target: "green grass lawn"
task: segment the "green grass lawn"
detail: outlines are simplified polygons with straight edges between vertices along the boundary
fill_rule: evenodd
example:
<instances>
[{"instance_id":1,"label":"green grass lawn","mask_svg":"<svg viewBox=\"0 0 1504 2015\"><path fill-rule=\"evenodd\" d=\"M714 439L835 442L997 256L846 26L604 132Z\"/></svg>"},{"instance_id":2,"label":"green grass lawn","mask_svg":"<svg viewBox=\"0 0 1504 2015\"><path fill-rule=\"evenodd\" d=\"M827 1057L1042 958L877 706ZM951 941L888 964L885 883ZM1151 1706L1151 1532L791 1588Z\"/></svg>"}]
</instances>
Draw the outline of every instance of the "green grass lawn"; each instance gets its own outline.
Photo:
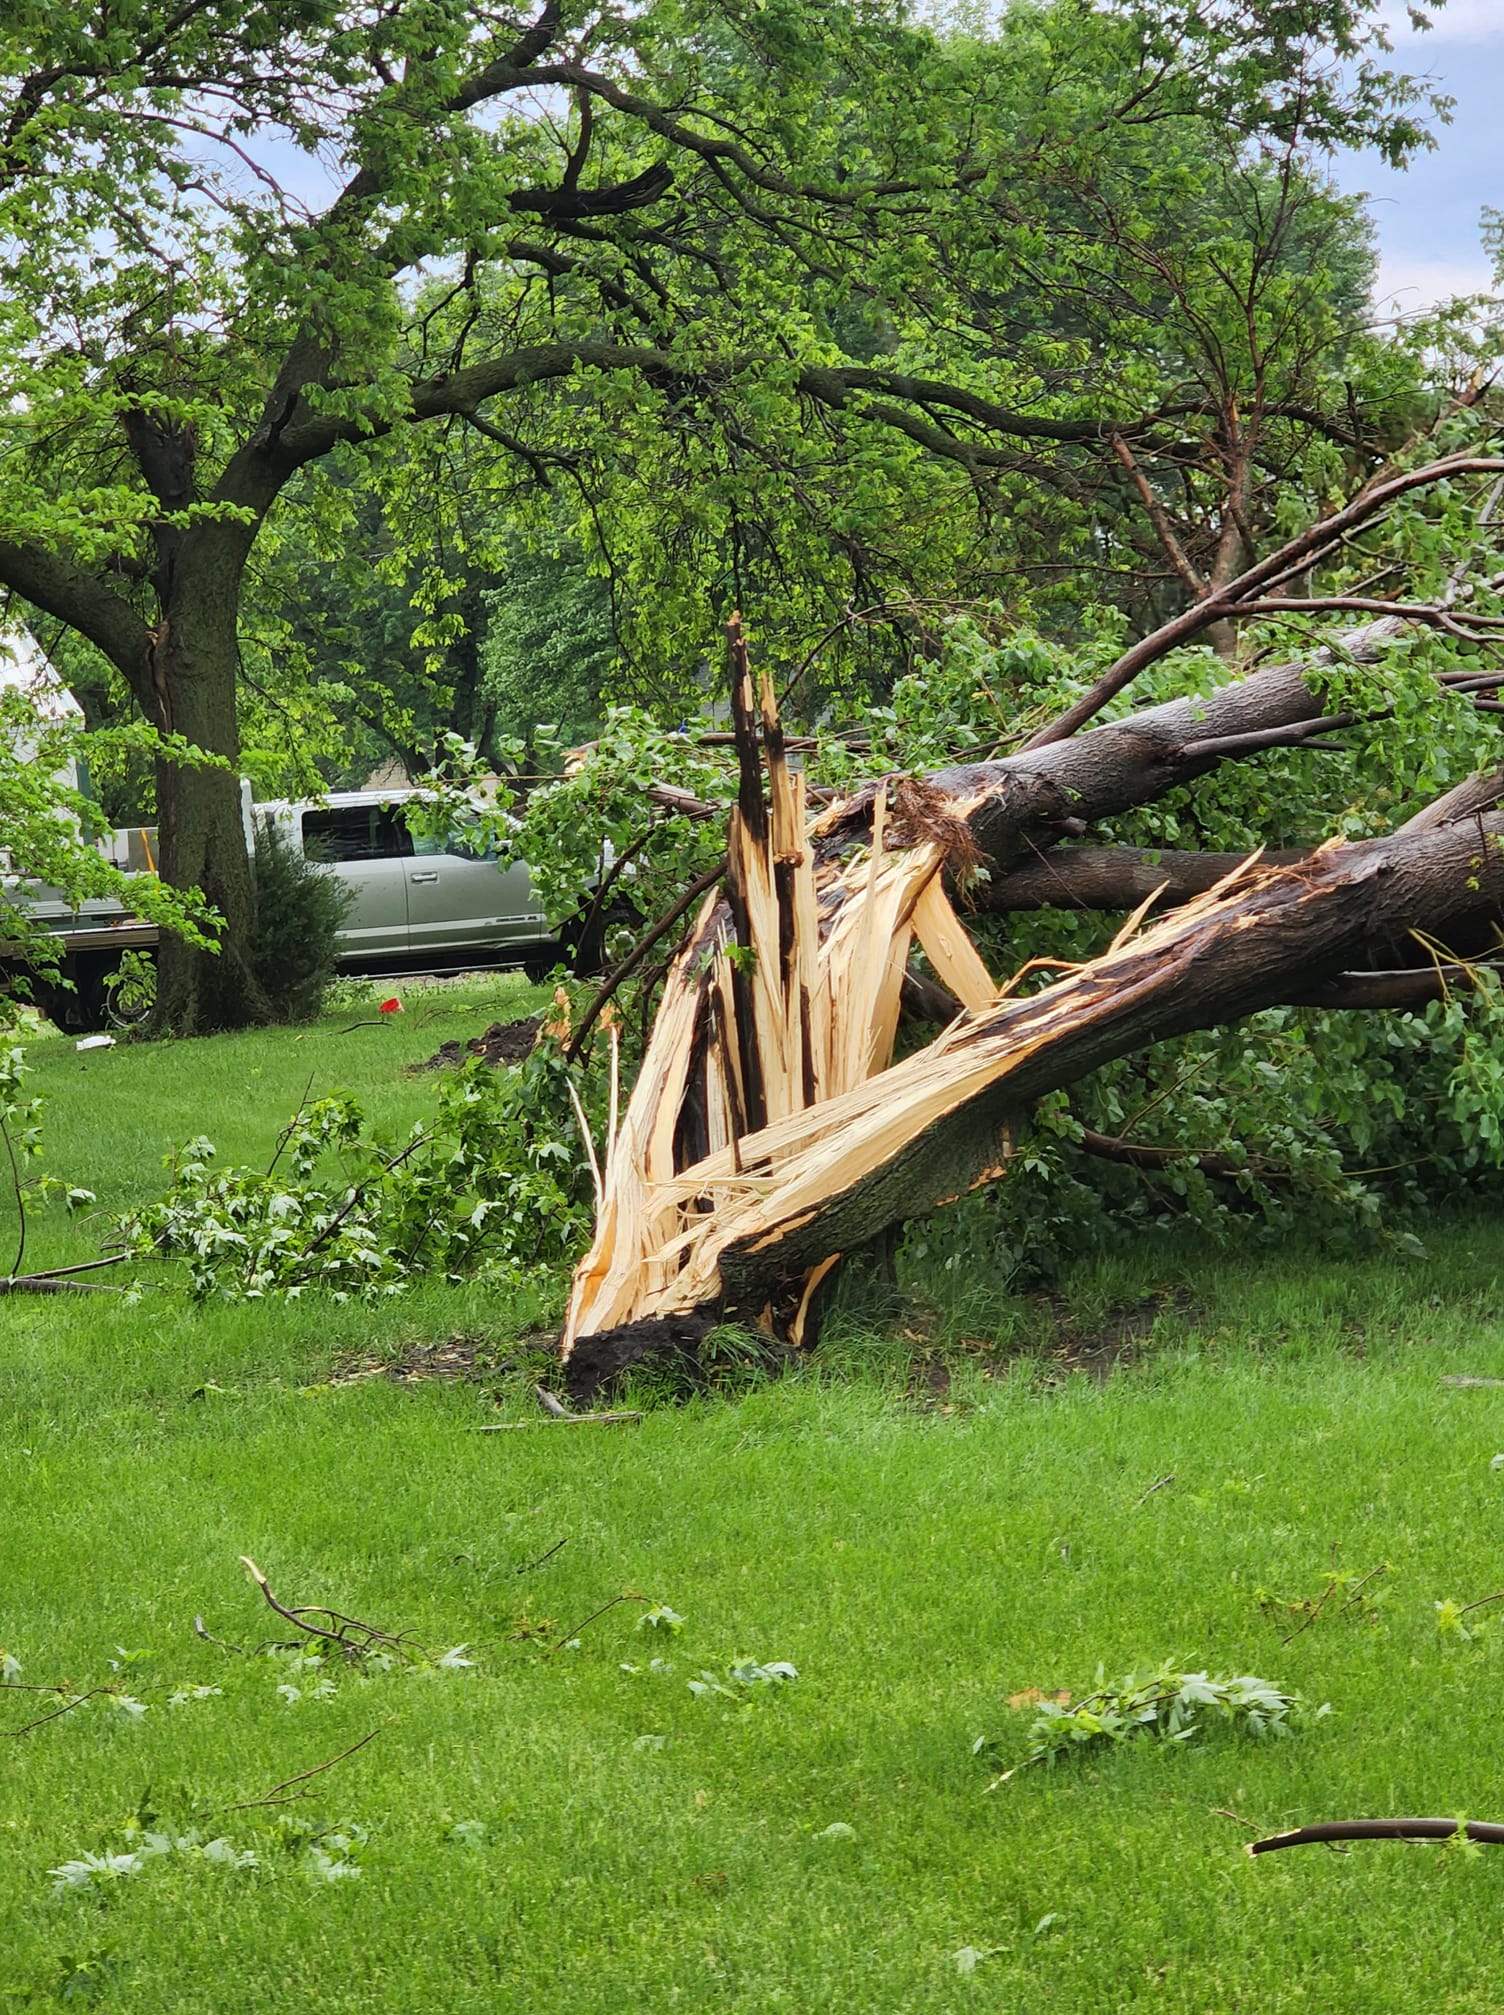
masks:
<instances>
[{"instance_id":1,"label":"green grass lawn","mask_svg":"<svg viewBox=\"0 0 1504 2015\"><path fill-rule=\"evenodd\" d=\"M1005 1313L1011 1358L983 1334L951 1350L947 1394L887 1342L847 1339L824 1367L727 1399L653 1408L639 1428L469 1430L529 1413L525 1372L504 1367L539 1310L432 1286L385 1305L195 1309L176 1293L0 1302L0 1639L31 1682L126 1686L144 1714L96 1700L0 1745L0 2008L77 2001L108 2010L633 2010L1380 2011L1496 2008L1504 1854L1385 1845L1247 1859L1246 1837L1319 1818L1421 1812L1504 1819L1504 1639L1440 1634L1434 1604L1504 1588L1504 1390L1443 1386L1444 1373L1504 1377L1504 1235L1485 1217L1428 1230L1429 1260L1404 1263L1163 1244L1068 1283L1079 1326L1155 1287L1181 1295L1106 1382L1057 1370L1041 1343L1058 1317L1026 1300ZM310 1031L86 1054L50 1039L32 1053L50 1103L48 1165L118 1209L152 1192L174 1140L205 1131L232 1157L262 1155L306 1084L346 1084L394 1125L419 1116L433 1092L400 1065L539 998L506 979L418 996L396 1026L338 1033L369 1010L347 1008ZM1111 1676L1167 1657L1276 1679L1334 1711L1284 1743L1130 1748L988 1789L972 1740L986 1730L1023 1755L1029 1718L1004 1704L1023 1688L1089 1690L1100 1662ZM467 1668L367 1672L223 1650L281 1633L238 1560L255 1558L285 1601L319 1602L474 1660ZM74 1858L130 1852L138 1825L256 1853L255 1869L173 1851L132 1875L56 1894L49 1871ZM460 1335L477 1359L472 1379L339 1382L342 1368ZM800 1676L750 1707L691 1693L687 1681L739 1658L791 1661ZM1381 1603L1301 1621L1260 1596L1297 1599L1386 1562ZM33 1228L33 1261L87 1256L90 1233L49 1210ZM628 1590L679 1613L679 1635L639 1628L642 1605L621 1602L552 1652L589 1613ZM235 1810L374 1733L294 1803ZM5 1693L5 1729L48 1711L47 1695Z\"/></svg>"}]
</instances>

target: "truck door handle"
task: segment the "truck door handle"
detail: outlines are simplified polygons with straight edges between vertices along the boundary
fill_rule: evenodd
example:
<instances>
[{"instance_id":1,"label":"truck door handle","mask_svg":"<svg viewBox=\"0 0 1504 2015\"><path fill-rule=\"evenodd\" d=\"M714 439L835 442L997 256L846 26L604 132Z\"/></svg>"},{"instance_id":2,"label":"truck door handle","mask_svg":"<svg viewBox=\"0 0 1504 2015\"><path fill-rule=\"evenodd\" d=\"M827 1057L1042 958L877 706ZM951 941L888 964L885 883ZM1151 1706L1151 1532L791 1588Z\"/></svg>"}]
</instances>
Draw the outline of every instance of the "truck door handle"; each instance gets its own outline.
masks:
<instances>
[{"instance_id":1,"label":"truck door handle","mask_svg":"<svg viewBox=\"0 0 1504 2015\"><path fill-rule=\"evenodd\" d=\"M438 871L428 871L426 872L415 872L410 875L411 882L418 884L438 883L439 879Z\"/></svg>"}]
</instances>

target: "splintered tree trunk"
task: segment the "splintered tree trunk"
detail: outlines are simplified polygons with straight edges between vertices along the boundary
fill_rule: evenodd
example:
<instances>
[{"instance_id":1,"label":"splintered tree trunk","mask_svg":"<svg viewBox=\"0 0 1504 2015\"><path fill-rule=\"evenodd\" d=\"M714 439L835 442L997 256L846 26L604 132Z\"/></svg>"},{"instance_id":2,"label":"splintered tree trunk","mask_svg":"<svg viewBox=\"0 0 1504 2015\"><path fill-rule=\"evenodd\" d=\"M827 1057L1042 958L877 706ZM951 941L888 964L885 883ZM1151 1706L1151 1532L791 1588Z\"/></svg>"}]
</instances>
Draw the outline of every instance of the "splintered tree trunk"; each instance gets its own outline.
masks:
<instances>
[{"instance_id":1,"label":"splintered tree trunk","mask_svg":"<svg viewBox=\"0 0 1504 2015\"><path fill-rule=\"evenodd\" d=\"M1013 1135L1035 1100L1128 1052L1288 1000L1300 1000L1420 922L1433 935L1504 907L1504 813L1477 808L1489 791L1466 793L1383 840L1327 845L1293 863L1239 862L1216 884L1145 929L1146 900L1106 953L1025 999L998 988L957 915L945 885L981 861L1004 865L1041 814L1059 823L1088 793L1061 789L1061 769L1095 775L1099 794L1116 794L1116 766L1147 763L1180 773L1244 730L1207 734L1207 704L1187 711L1176 753L1143 729L1163 708L1027 758L875 784L805 829L801 778L788 773L770 689L763 682L761 727L771 804L763 805L751 685L739 636L733 633L734 695L743 784L730 824L726 894L709 896L671 972L639 1078L608 1153L595 1241L576 1273L562 1348L572 1389L584 1395L650 1351L692 1349L716 1320L743 1320L800 1344L819 1288L842 1258L885 1231L1006 1173ZM915 946L962 1010L925 1050L892 1063L900 990Z\"/></svg>"}]
</instances>

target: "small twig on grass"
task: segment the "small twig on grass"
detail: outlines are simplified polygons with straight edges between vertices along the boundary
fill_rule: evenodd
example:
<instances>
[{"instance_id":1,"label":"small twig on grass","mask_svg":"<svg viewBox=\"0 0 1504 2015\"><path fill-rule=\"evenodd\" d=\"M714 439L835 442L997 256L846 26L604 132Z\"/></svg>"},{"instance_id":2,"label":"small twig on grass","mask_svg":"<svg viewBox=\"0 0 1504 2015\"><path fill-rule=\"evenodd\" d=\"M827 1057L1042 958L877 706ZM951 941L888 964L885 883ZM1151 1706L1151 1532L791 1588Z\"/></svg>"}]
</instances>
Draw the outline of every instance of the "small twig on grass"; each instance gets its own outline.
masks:
<instances>
[{"instance_id":1,"label":"small twig on grass","mask_svg":"<svg viewBox=\"0 0 1504 2015\"><path fill-rule=\"evenodd\" d=\"M485 1434L507 1431L531 1430L542 1426L565 1425L574 1426L639 1424L644 1418L642 1411L615 1411L608 1412L568 1413L547 1418L482 1424L471 1427L466 1431Z\"/></svg>"},{"instance_id":2,"label":"small twig on grass","mask_svg":"<svg viewBox=\"0 0 1504 2015\"><path fill-rule=\"evenodd\" d=\"M1300 1623L1280 1642L1285 1646L1316 1622L1334 1596L1345 1587L1348 1594L1335 1613L1341 1614L1362 1598L1362 1591L1372 1579L1389 1571L1389 1563L1382 1562L1351 1583L1333 1568L1328 1574L1327 1587ZM1336 1542L1333 1542L1333 1556L1335 1560Z\"/></svg>"},{"instance_id":3,"label":"small twig on grass","mask_svg":"<svg viewBox=\"0 0 1504 2015\"><path fill-rule=\"evenodd\" d=\"M1397 1818L1373 1820L1352 1820L1320 1823L1247 1843L1245 1850L1251 1856L1301 1845L1365 1839L1426 1840L1451 1840L1460 1834L1475 1842L1504 1845L1504 1824L1441 1818Z\"/></svg>"},{"instance_id":4,"label":"small twig on grass","mask_svg":"<svg viewBox=\"0 0 1504 2015\"><path fill-rule=\"evenodd\" d=\"M568 1541L567 1534L535 1560L518 1566L514 1571L519 1574L539 1568L555 1555Z\"/></svg>"},{"instance_id":5,"label":"small twig on grass","mask_svg":"<svg viewBox=\"0 0 1504 2015\"><path fill-rule=\"evenodd\" d=\"M1145 1490L1137 1500L1132 1508L1136 1510L1142 1506L1152 1495L1174 1483L1176 1479L1176 1473L1171 1472L1159 1479Z\"/></svg>"},{"instance_id":6,"label":"small twig on grass","mask_svg":"<svg viewBox=\"0 0 1504 2015\"><path fill-rule=\"evenodd\" d=\"M228 1653L242 1656L246 1655L244 1647L230 1643L215 1636L207 1629L201 1614L195 1614L193 1621L193 1628L196 1635L201 1639Z\"/></svg>"},{"instance_id":7,"label":"small twig on grass","mask_svg":"<svg viewBox=\"0 0 1504 2015\"><path fill-rule=\"evenodd\" d=\"M1440 1380L1443 1385L1458 1388L1504 1388L1504 1378L1458 1375L1443 1375Z\"/></svg>"},{"instance_id":8,"label":"small twig on grass","mask_svg":"<svg viewBox=\"0 0 1504 2015\"><path fill-rule=\"evenodd\" d=\"M1287 1645L1317 1621L1340 1584L1338 1578L1334 1576L1329 1578L1327 1588L1300 1624L1281 1641L1282 1646Z\"/></svg>"},{"instance_id":9,"label":"small twig on grass","mask_svg":"<svg viewBox=\"0 0 1504 2015\"><path fill-rule=\"evenodd\" d=\"M577 1413L571 1410L543 1385L535 1384L534 1394L548 1419L484 1424L469 1431L484 1433L522 1429L548 1424L591 1425L610 1425L640 1422L644 1415L639 1411Z\"/></svg>"},{"instance_id":10,"label":"small twig on grass","mask_svg":"<svg viewBox=\"0 0 1504 2015\"><path fill-rule=\"evenodd\" d=\"M314 1794L306 1789L292 1789L305 1784L307 1780L322 1774L366 1746L382 1731L378 1726L337 1755L276 1785L262 1797L229 1805L219 1809L228 1813L272 1805L289 1803ZM286 1797L279 1795L288 1792L292 1794Z\"/></svg>"},{"instance_id":11,"label":"small twig on grass","mask_svg":"<svg viewBox=\"0 0 1504 2015\"><path fill-rule=\"evenodd\" d=\"M1260 1832L1260 1824L1249 1820L1227 1808L1208 1808L1211 1815L1225 1818L1255 1833Z\"/></svg>"},{"instance_id":12,"label":"small twig on grass","mask_svg":"<svg viewBox=\"0 0 1504 2015\"><path fill-rule=\"evenodd\" d=\"M1457 1613L1459 1617L1480 1608L1504 1599L1504 1591L1500 1591L1465 1605Z\"/></svg>"},{"instance_id":13,"label":"small twig on grass","mask_svg":"<svg viewBox=\"0 0 1504 2015\"><path fill-rule=\"evenodd\" d=\"M627 1591L613 1597L589 1615L579 1624L566 1631L548 1647L545 1656L551 1656L566 1644L574 1640L591 1624L619 1604L627 1602L646 1602L648 1598L637 1592Z\"/></svg>"},{"instance_id":14,"label":"small twig on grass","mask_svg":"<svg viewBox=\"0 0 1504 2015\"><path fill-rule=\"evenodd\" d=\"M64 1704L14 1729L5 1730L4 1734L10 1737L19 1737L47 1723L71 1712L94 1697L116 1693L120 1689L113 1687L97 1687L67 1699ZM59 1686L35 1686L13 1687L8 1684L5 1690L37 1691L58 1694L64 1693L66 1689Z\"/></svg>"},{"instance_id":15,"label":"small twig on grass","mask_svg":"<svg viewBox=\"0 0 1504 2015\"><path fill-rule=\"evenodd\" d=\"M1389 1563L1382 1562L1370 1570L1351 1586L1347 1598L1340 1607L1338 1613L1343 1613L1361 1598L1361 1593L1367 1583L1379 1575L1389 1572Z\"/></svg>"}]
</instances>

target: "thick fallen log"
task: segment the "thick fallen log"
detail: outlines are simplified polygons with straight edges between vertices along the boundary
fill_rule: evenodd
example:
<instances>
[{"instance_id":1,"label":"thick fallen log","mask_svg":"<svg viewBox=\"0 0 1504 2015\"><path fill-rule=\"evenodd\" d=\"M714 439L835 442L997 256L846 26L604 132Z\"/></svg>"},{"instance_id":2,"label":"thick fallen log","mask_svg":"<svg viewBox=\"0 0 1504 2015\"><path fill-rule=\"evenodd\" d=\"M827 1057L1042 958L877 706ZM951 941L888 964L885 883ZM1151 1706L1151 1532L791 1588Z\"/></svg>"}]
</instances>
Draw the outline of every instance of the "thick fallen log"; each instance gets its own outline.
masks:
<instances>
[{"instance_id":1,"label":"thick fallen log","mask_svg":"<svg viewBox=\"0 0 1504 2015\"><path fill-rule=\"evenodd\" d=\"M1338 653L1325 649L1302 661L1270 665L1197 696L1164 702L1077 735L987 762L957 765L928 774L909 800L922 813L926 803L966 826L972 853L995 877L1101 820L1147 804L1210 773L1226 761L1322 738L1350 721L1351 716L1326 712L1321 691ZM833 808L814 825L815 861L823 867L868 839L877 792L884 788L895 816L890 837L898 844L913 834L913 823L894 797L899 780L890 777L868 783ZM1400 618L1383 618L1343 634L1338 646L1343 664L1372 664L1406 626Z\"/></svg>"},{"instance_id":2,"label":"thick fallen log","mask_svg":"<svg viewBox=\"0 0 1504 2015\"><path fill-rule=\"evenodd\" d=\"M752 1133L655 1186L653 1245L644 1263L612 1278L580 1281L570 1367L571 1387L587 1389L654 1345L655 1323L667 1344L682 1345L685 1327L720 1314L798 1332L812 1291L840 1254L1004 1172L1017 1119L1035 1100L1121 1055L1171 1036L1243 1017L1344 969L1367 942L1422 918L1433 931L1479 902L1469 878L1481 879L1495 908L1504 903L1503 817L1458 828L1326 848L1298 867L1265 869L1255 861L1224 886L1029 999L1000 1001L968 1013L926 1050L831 1098Z\"/></svg>"},{"instance_id":3,"label":"thick fallen log","mask_svg":"<svg viewBox=\"0 0 1504 2015\"><path fill-rule=\"evenodd\" d=\"M1250 858L1210 890L1140 932L1136 916L1107 953L1025 999L995 986L942 886L948 863L1006 846L1020 826L1017 765L968 766L913 783L873 789L869 845L850 848L851 808L836 808L802 845L801 789L783 765L770 692L762 699L773 808L753 799L752 686L740 659L737 709L744 755L743 794L730 828L731 911L711 896L671 974L641 1075L608 1158L597 1240L576 1275L564 1345L571 1390L587 1393L650 1350L692 1351L710 1323L731 1317L800 1343L819 1289L843 1256L885 1231L1003 1173L1019 1119L1038 1098L1137 1048L1315 993L1421 923L1431 937L1504 913L1504 814L1481 807L1499 798L1504 780L1466 791L1387 838L1327 846L1284 866ZM890 1066L905 967L915 942L964 1011L926 1050ZM1125 759L1122 723L1037 754L1095 769L1088 743L1116 735L1108 768ZM1195 724L1203 743L1210 703L1200 703ZM1127 755L1142 768L1145 737Z\"/></svg>"},{"instance_id":4,"label":"thick fallen log","mask_svg":"<svg viewBox=\"0 0 1504 2015\"><path fill-rule=\"evenodd\" d=\"M1052 908L1093 911L1131 911L1147 900L1155 910L1180 903L1211 890L1247 858L1244 854L1127 847L1062 846L1028 859L967 891L970 904L981 911L1007 913ZM1305 858L1311 848L1265 852L1264 865L1288 865Z\"/></svg>"}]
</instances>

